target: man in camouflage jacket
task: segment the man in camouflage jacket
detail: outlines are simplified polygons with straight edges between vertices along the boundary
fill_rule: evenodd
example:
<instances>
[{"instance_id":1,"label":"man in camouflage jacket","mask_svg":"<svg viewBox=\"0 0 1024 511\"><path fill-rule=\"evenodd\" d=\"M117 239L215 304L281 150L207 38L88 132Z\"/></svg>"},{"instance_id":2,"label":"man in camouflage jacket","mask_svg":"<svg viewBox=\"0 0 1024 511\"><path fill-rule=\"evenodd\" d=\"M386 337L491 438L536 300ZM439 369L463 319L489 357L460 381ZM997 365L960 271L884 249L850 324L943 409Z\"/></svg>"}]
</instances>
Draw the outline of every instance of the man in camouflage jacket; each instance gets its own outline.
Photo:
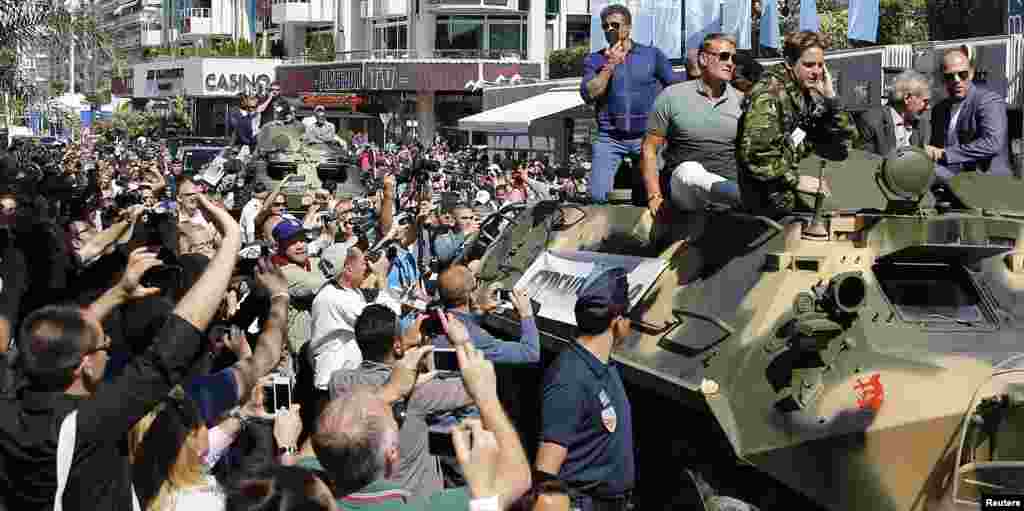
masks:
<instances>
[{"instance_id":1,"label":"man in camouflage jacket","mask_svg":"<svg viewBox=\"0 0 1024 511\"><path fill-rule=\"evenodd\" d=\"M762 80L755 84L744 104L744 113L740 123L737 152L740 187L744 206L755 214L778 218L785 216L794 210L808 207L796 192L817 193L817 179L802 179L797 167L803 159L813 154L821 155L830 160L845 160L850 144L859 136L846 113L841 111L838 98L819 95L804 91L788 69L781 65L768 69ZM831 80L826 71L827 89L831 92ZM826 195L830 193L826 182L821 188Z\"/></svg>"}]
</instances>

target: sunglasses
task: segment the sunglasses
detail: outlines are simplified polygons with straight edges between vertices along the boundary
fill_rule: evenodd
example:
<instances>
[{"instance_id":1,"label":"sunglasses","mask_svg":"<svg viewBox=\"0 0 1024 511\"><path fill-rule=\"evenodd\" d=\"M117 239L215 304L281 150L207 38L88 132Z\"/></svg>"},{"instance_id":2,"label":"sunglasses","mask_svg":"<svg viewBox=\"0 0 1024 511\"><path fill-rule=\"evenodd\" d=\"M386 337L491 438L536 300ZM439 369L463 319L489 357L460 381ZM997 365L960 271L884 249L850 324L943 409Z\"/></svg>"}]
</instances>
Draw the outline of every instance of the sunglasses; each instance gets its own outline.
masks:
<instances>
[{"instance_id":1,"label":"sunglasses","mask_svg":"<svg viewBox=\"0 0 1024 511\"><path fill-rule=\"evenodd\" d=\"M708 51L707 50L706 54L716 57L720 62L733 62L734 60L735 54L731 52L725 51L720 52L716 53Z\"/></svg>"},{"instance_id":2,"label":"sunglasses","mask_svg":"<svg viewBox=\"0 0 1024 511\"><path fill-rule=\"evenodd\" d=\"M287 202L285 201L275 201L273 204L274 207L282 207L286 206Z\"/></svg>"},{"instance_id":3,"label":"sunglasses","mask_svg":"<svg viewBox=\"0 0 1024 511\"><path fill-rule=\"evenodd\" d=\"M970 75L969 70L964 70L954 73L944 73L943 76L944 80L948 82L961 81L967 81Z\"/></svg>"},{"instance_id":4,"label":"sunglasses","mask_svg":"<svg viewBox=\"0 0 1024 511\"><path fill-rule=\"evenodd\" d=\"M608 23L601 23L601 27L603 31L619 31L621 28L621 23L615 22Z\"/></svg>"}]
</instances>

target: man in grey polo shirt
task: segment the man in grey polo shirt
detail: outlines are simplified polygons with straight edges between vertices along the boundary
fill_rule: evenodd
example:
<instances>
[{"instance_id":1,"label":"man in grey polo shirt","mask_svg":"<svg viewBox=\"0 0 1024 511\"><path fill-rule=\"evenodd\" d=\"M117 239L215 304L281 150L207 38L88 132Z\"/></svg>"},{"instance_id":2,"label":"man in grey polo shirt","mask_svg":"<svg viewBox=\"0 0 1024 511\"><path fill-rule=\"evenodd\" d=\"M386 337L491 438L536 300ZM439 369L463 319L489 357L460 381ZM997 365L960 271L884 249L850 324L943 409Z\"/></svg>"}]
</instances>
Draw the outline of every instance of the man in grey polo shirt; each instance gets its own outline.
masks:
<instances>
[{"instance_id":1,"label":"man in grey polo shirt","mask_svg":"<svg viewBox=\"0 0 1024 511\"><path fill-rule=\"evenodd\" d=\"M664 201L663 192L667 192L674 205L683 210L697 210L712 202L735 206L739 204L735 150L741 109L742 95L730 85L735 71L735 39L728 34L712 33L705 37L697 56L701 73L699 79L673 85L663 90L656 99L647 124L647 132L642 145L641 169L647 193L649 209L656 217ZM660 174L657 169L657 151L667 140L669 144L664 154L665 166Z\"/></svg>"}]
</instances>

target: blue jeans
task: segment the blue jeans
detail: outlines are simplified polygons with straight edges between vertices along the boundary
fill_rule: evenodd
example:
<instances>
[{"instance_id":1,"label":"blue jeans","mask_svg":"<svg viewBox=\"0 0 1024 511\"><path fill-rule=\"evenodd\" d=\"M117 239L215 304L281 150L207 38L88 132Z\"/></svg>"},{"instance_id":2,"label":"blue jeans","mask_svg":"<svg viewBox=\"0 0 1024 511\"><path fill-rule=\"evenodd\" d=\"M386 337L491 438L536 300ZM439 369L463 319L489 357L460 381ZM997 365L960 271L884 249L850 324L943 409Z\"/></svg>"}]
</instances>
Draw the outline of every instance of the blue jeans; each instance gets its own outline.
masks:
<instances>
[{"instance_id":1,"label":"blue jeans","mask_svg":"<svg viewBox=\"0 0 1024 511\"><path fill-rule=\"evenodd\" d=\"M606 202L608 194L612 189L616 172L624 157L633 153L640 157L642 137L627 139L616 139L605 133L600 133L593 147L593 159L588 188L592 200L596 202Z\"/></svg>"}]
</instances>

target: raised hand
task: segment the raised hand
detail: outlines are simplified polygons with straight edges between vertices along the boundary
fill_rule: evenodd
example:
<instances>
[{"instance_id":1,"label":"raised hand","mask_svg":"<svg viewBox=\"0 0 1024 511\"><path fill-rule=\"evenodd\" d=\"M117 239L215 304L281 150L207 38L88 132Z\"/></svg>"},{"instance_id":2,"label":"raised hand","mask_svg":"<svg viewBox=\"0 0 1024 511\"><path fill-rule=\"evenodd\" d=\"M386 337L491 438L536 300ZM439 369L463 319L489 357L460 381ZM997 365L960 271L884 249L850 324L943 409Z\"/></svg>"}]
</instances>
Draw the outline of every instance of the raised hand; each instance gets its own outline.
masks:
<instances>
[{"instance_id":1,"label":"raised hand","mask_svg":"<svg viewBox=\"0 0 1024 511\"><path fill-rule=\"evenodd\" d=\"M127 299L138 299L156 295L162 291L158 288L150 287L143 287L140 282L142 277L145 272L154 267L162 264L161 260L157 258L156 253L152 252L146 247L139 247L132 251L130 255L127 267L122 277L117 286Z\"/></svg>"}]
</instances>

